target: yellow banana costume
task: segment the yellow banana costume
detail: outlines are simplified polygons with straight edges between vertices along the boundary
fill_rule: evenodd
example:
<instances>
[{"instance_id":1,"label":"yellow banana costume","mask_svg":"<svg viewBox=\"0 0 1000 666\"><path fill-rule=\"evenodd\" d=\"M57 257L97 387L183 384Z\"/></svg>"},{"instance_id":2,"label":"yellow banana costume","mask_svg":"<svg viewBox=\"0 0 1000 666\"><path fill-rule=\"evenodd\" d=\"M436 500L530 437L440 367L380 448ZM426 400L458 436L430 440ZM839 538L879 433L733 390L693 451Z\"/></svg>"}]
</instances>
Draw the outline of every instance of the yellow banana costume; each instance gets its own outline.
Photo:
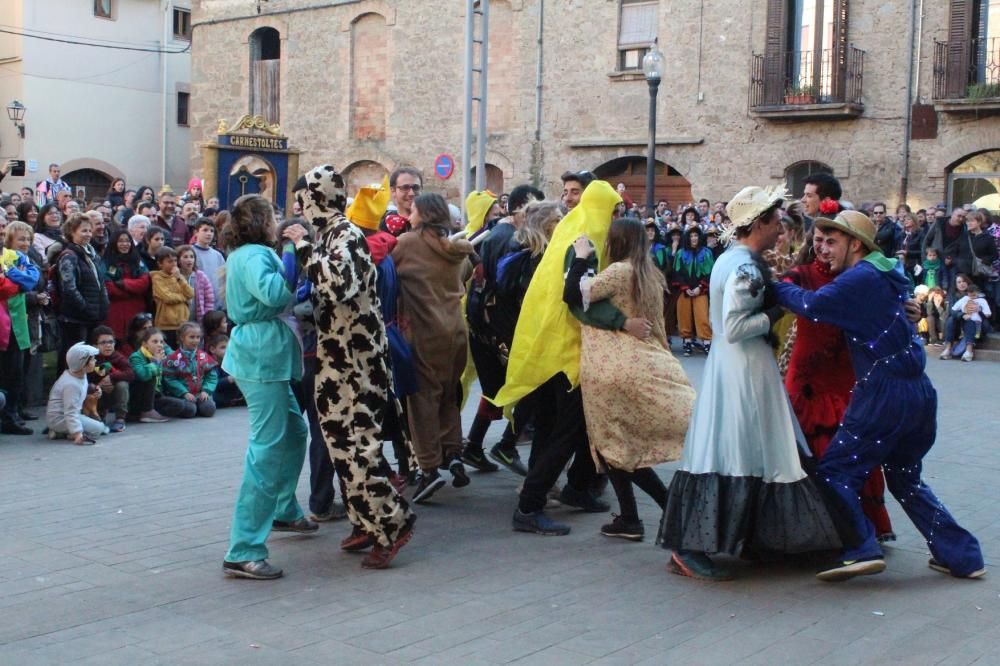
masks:
<instances>
[{"instance_id":1,"label":"yellow banana costume","mask_svg":"<svg viewBox=\"0 0 1000 666\"><path fill-rule=\"evenodd\" d=\"M387 209L390 199L390 190L387 175L379 186L364 186L360 188L354 200L345 212L347 218L359 227L370 230L377 231L381 220Z\"/></svg>"},{"instance_id":2,"label":"yellow banana costume","mask_svg":"<svg viewBox=\"0 0 1000 666\"><path fill-rule=\"evenodd\" d=\"M507 369L506 383L493 401L498 406L511 406L560 372L565 373L573 388L579 385L581 339L580 324L563 300L566 253L580 235L587 235L597 250L600 271L604 268L604 247L615 207L623 200L607 182L598 180L587 186L579 204L558 225L528 288L517 323Z\"/></svg>"}]
</instances>

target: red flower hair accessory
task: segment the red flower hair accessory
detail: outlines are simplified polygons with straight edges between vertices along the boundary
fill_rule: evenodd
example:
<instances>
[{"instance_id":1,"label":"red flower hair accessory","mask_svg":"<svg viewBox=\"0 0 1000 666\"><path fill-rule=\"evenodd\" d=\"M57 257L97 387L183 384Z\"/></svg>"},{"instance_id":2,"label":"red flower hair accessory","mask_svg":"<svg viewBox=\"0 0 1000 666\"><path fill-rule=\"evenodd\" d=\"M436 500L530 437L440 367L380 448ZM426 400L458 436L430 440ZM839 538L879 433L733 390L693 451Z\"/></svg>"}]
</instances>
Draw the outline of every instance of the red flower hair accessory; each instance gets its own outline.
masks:
<instances>
[{"instance_id":1,"label":"red flower hair accessory","mask_svg":"<svg viewBox=\"0 0 1000 666\"><path fill-rule=\"evenodd\" d=\"M835 215L842 211L839 202L831 198L827 197L822 200L819 205L819 212L825 215Z\"/></svg>"}]
</instances>

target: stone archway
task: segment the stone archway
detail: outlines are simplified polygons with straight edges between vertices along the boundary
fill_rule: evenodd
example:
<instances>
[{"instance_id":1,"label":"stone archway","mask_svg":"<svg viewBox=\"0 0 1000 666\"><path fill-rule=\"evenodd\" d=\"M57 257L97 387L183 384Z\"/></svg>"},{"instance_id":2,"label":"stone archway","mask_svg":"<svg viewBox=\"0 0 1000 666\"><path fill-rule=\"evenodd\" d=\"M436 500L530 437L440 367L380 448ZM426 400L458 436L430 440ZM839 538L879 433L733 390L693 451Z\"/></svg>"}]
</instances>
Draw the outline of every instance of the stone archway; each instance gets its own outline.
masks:
<instances>
[{"instance_id":1,"label":"stone archway","mask_svg":"<svg viewBox=\"0 0 1000 666\"><path fill-rule=\"evenodd\" d=\"M341 172L346 186L348 196L352 197L356 195L359 189L364 186L381 183L389 172L387 168L377 161L361 159L350 164Z\"/></svg>"},{"instance_id":2,"label":"stone archway","mask_svg":"<svg viewBox=\"0 0 1000 666\"><path fill-rule=\"evenodd\" d=\"M643 204L646 199L646 156L632 156L616 157L593 169L594 176L609 182L614 188L620 183L625 185L627 193L634 203ZM672 208L693 201L691 183L675 169L667 163L657 160L655 164L654 189L654 201L667 200Z\"/></svg>"}]
</instances>

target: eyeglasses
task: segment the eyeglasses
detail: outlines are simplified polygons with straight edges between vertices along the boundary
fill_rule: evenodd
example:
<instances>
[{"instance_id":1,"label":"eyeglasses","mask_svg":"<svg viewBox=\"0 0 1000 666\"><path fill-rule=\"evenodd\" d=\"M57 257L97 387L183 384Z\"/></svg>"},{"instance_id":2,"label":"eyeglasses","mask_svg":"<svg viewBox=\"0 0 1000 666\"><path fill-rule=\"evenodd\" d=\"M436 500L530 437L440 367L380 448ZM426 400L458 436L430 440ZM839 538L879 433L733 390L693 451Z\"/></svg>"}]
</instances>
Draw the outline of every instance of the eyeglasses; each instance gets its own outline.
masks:
<instances>
[{"instance_id":1,"label":"eyeglasses","mask_svg":"<svg viewBox=\"0 0 1000 666\"><path fill-rule=\"evenodd\" d=\"M100 340L96 343L100 346L112 345L112 347L115 343L115 340L111 339L112 340Z\"/></svg>"},{"instance_id":2,"label":"eyeglasses","mask_svg":"<svg viewBox=\"0 0 1000 666\"><path fill-rule=\"evenodd\" d=\"M395 188L404 192L412 192L415 194L419 194L422 188L422 186L418 184L405 184L396 186Z\"/></svg>"},{"instance_id":3,"label":"eyeglasses","mask_svg":"<svg viewBox=\"0 0 1000 666\"><path fill-rule=\"evenodd\" d=\"M873 215L878 216L883 216L886 214L885 211L873 211Z\"/></svg>"}]
</instances>

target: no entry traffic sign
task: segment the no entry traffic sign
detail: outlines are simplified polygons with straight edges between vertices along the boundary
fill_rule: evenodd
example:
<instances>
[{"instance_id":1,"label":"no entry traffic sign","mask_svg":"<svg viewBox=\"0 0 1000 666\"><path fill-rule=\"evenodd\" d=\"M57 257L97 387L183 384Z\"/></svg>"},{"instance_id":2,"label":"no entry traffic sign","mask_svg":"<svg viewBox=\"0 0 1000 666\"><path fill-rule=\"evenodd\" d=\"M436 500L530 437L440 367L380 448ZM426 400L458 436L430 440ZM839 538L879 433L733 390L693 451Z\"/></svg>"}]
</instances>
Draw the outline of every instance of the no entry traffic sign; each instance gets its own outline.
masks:
<instances>
[{"instance_id":1,"label":"no entry traffic sign","mask_svg":"<svg viewBox=\"0 0 1000 666\"><path fill-rule=\"evenodd\" d=\"M449 179L453 173L455 165L454 160L449 154L441 154L436 157L434 164L434 171L437 177L444 180Z\"/></svg>"}]
</instances>

